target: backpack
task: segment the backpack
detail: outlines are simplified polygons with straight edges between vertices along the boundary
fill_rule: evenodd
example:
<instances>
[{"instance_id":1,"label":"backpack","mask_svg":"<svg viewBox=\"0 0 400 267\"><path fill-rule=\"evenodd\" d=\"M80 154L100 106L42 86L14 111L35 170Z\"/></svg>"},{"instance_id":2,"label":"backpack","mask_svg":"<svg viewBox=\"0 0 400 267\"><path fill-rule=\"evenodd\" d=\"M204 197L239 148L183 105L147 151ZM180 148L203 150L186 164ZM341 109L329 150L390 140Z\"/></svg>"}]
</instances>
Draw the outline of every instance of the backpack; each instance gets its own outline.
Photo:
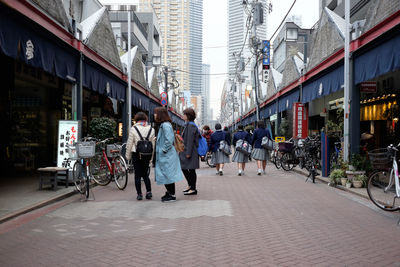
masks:
<instances>
[{"instance_id":1,"label":"backpack","mask_svg":"<svg viewBox=\"0 0 400 267\"><path fill-rule=\"evenodd\" d=\"M201 157L206 155L208 150L208 145L207 141L201 134L199 130L198 130L199 136L197 151L199 156ZM198 129L196 124L192 122L189 123L193 125Z\"/></svg>"},{"instance_id":2,"label":"backpack","mask_svg":"<svg viewBox=\"0 0 400 267\"><path fill-rule=\"evenodd\" d=\"M151 127L146 137L144 140L140 132L136 126L134 126L134 127L138 134L141 140L137 141L136 149L136 153L139 155L139 159L142 160L150 161L152 157L153 151L153 145L151 141L149 141L149 137L151 133L152 129Z\"/></svg>"}]
</instances>

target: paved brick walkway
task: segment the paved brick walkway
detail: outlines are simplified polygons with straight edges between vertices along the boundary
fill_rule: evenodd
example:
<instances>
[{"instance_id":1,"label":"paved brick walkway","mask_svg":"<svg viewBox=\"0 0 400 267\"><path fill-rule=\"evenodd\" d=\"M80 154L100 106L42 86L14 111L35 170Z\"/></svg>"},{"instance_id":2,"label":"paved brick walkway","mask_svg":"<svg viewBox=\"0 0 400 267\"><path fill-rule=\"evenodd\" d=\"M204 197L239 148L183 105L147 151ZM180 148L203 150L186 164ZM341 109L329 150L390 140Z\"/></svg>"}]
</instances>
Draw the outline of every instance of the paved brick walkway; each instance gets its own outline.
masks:
<instances>
[{"instance_id":1,"label":"paved brick walkway","mask_svg":"<svg viewBox=\"0 0 400 267\"><path fill-rule=\"evenodd\" d=\"M385 213L374 208L368 201L348 194L321 183L304 183L305 178L299 174L284 172L268 165L267 175L257 176L255 163L250 163L244 177L237 176L234 164L227 165L224 176L216 176L214 170L204 167L198 171L198 196L184 196L181 192L186 186L184 181L177 185L178 201L174 203L162 203L158 200L164 192L164 188L153 183L154 200L137 202L132 179L125 191L118 191L114 185L94 188L95 201L81 202L78 195L0 225L0 266L199 266L400 266L400 227L396 224L400 214Z\"/></svg>"}]
</instances>

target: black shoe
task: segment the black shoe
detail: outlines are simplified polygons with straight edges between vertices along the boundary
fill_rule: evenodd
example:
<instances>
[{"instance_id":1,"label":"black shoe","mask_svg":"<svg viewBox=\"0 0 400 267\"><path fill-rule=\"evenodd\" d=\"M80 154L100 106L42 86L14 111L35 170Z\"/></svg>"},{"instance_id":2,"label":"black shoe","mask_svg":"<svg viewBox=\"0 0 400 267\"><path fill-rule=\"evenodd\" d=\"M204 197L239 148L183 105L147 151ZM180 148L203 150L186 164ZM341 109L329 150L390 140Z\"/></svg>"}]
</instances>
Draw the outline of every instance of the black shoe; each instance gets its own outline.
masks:
<instances>
[{"instance_id":1,"label":"black shoe","mask_svg":"<svg viewBox=\"0 0 400 267\"><path fill-rule=\"evenodd\" d=\"M176 201L176 197L171 195L167 192L166 193L161 199L162 202L171 202Z\"/></svg>"},{"instance_id":2,"label":"black shoe","mask_svg":"<svg viewBox=\"0 0 400 267\"><path fill-rule=\"evenodd\" d=\"M146 199L150 200L151 198L152 200L152 193L151 192L147 192L146 195Z\"/></svg>"},{"instance_id":3,"label":"black shoe","mask_svg":"<svg viewBox=\"0 0 400 267\"><path fill-rule=\"evenodd\" d=\"M197 195L197 190L190 190L186 192L185 191L184 195Z\"/></svg>"},{"instance_id":4,"label":"black shoe","mask_svg":"<svg viewBox=\"0 0 400 267\"><path fill-rule=\"evenodd\" d=\"M183 193L185 193L191 190L190 186L188 189L184 190L183 189Z\"/></svg>"},{"instance_id":5,"label":"black shoe","mask_svg":"<svg viewBox=\"0 0 400 267\"><path fill-rule=\"evenodd\" d=\"M143 200L143 198L142 194L140 194L137 196L137 200Z\"/></svg>"}]
</instances>

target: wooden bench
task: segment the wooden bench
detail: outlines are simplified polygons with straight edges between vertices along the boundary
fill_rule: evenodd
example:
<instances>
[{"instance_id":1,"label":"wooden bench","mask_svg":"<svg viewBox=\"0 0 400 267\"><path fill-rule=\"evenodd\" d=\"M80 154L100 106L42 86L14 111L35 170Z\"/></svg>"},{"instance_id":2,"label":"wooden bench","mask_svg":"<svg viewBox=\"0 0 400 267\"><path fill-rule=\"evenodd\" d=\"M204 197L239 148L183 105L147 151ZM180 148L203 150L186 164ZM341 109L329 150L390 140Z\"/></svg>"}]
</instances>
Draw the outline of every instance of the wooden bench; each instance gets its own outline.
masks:
<instances>
[{"instance_id":1,"label":"wooden bench","mask_svg":"<svg viewBox=\"0 0 400 267\"><path fill-rule=\"evenodd\" d=\"M52 186L53 190L57 190L58 181L65 177L65 185L66 189L68 186L68 182L69 176L68 172L69 170L68 168L54 167L42 167L44 168L39 168L37 169L40 174L39 187L40 191L42 189L43 185L47 185L47 184Z\"/></svg>"}]
</instances>

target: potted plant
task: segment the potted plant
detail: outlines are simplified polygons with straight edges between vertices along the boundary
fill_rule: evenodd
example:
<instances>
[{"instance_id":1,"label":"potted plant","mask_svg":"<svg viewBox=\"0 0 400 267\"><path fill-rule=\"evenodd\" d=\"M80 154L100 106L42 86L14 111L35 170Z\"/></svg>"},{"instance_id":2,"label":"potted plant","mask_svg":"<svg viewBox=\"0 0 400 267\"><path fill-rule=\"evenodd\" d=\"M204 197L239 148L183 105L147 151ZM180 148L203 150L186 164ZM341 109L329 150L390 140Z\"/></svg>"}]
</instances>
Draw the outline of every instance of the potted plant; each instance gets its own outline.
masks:
<instances>
[{"instance_id":1,"label":"potted plant","mask_svg":"<svg viewBox=\"0 0 400 267\"><path fill-rule=\"evenodd\" d=\"M348 178L345 184L346 188L351 188L352 184L352 181L349 179Z\"/></svg>"},{"instance_id":2,"label":"potted plant","mask_svg":"<svg viewBox=\"0 0 400 267\"><path fill-rule=\"evenodd\" d=\"M344 171L341 169L333 169L329 176L330 180L330 185L334 186L340 183L341 181L341 177L342 179L345 175Z\"/></svg>"},{"instance_id":3,"label":"potted plant","mask_svg":"<svg viewBox=\"0 0 400 267\"><path fill-rule=\"evenodd\" d=\"M366 171L370 171L371 167L369 160L364 156L359 155L361 154L353 154L349 163L348 169L346 172L347 177L352 180L354 180L355 176L358 175L365 175Z\"/></svg>"},{"instance_id":4,"label":"potted plant","mask_svg":"<svg viewBox=\"0 0 400 267\"><path fill-rule=\"evenodd\" d=\"M356 188L360 188L364 186L367 180L367 176L363 174L359 175L356 175L353 181L353 186Z\"/></svg>"}]
</instances>

